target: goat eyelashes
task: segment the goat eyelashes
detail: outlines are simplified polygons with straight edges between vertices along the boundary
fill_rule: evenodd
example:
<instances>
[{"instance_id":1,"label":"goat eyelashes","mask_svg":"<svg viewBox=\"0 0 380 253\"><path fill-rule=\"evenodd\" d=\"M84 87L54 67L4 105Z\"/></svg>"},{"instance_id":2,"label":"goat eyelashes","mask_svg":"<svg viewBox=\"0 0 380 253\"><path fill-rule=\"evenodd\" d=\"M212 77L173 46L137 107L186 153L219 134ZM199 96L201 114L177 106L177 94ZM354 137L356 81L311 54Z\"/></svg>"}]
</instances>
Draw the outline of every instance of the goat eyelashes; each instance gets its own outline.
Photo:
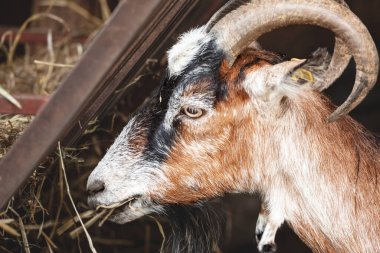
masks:
<instances>
[{"instance_id":1,"label":"goat eyelashes","mask_svg":"<svg viewBox=\"0 0 380 253\"><path fill-rule=\"evenodd\" d=\"M160 87L145 105L130 120L88 179L89 204L94 207L118 207L110 217L113 222L124 223L152 213L165 213L171 218L175 232L166 248L168 252L212 252L217 233L208 231L207 226L221 230L205 202L228 193L260 193L263 200L263 206L256 226L256 238L260 252L273 252L277 249L274 240L277 229L286 221L314 252L380 252L380 193L378 179L380 168L380 148L374 137L347 114L361 102L376 83L379 67L379 60L375 45L367 29L342 0L253 0L246 2L239 1L239 6L231 2L213 17L208 24L183 34L168 52L168 69ZM307 60L286 60L273 53L262 50L256 41L258 37L274 29L295 24L309 24L321 26L336 33L335 51L331 57L325 49L319 49ZM357 72L352 92L344 103L337 108L320 92L332 84L344 71L351 57L355 59ZM195 239L202 244L195 248Z\"/></svg>"}]
</instances>

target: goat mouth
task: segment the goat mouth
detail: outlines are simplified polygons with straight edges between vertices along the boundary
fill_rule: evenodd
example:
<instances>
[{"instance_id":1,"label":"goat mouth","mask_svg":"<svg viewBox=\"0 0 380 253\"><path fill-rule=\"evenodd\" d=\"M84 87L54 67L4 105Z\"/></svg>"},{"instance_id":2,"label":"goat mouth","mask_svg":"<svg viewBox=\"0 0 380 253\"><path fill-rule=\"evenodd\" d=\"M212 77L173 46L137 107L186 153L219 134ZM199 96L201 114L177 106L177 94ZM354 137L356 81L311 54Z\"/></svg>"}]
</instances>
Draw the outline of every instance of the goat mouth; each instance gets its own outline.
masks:
<instances>
[{"instance_id":1,"label":"goat mouth","mask_svg":"<svg viewBox=\"0 0 380 253\"><path fill-rule=\"evenodd\" d=\"M107 220L113 221L119 223L125 223L123 222L118 222L119 218L118 217L123 214L127 213L131 214L135 212L138 208L134 207L133 205L141 200L141 195L137 195L135 196L122 201L116 202L112 204L106 205L100 205L96 206L96 211L100 211L105 213L104 219Z\"/></svg>"},{"instance_id":2,"label":"goat mouth","mask_svg":"<svg viewBox=\"0 0 380 253\"><path fill-rule=\"evenodd\" d=\"M136 195L134 196L129 198L121 201L112 203L113 204L105 205L97 205L96 208L97 211L101 209L115 210L118 209L124 209L124 207L129 206L131 206L131 204L141 198L141 196L140 195Z\"/></svg>"}]
</instances>

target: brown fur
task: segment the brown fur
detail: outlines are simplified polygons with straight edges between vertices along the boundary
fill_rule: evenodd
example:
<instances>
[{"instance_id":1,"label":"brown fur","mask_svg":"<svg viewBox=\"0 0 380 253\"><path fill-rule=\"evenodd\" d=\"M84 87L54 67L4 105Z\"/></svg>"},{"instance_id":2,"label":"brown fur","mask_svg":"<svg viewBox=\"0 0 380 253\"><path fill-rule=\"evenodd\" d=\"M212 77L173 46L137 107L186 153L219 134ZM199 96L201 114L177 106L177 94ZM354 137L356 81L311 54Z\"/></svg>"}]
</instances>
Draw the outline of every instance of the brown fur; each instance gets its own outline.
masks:
<instances>
[{"instance_id":1,"label":"brown fur","mask_svg":"<svg viewBox=\"0 0 380 253\"><path fill-rule=\"evenodd\" d=\"M321 178L321 184L325 182L329 183L332 190L324 197L326 209L331 217L327 217L333 224L335 232L330 230L329 233L337 234L341 231L350 232L343 237L333 238L327 234L325 228L318 224L317 217L307 211L307 205L300 195L297 201L301 212L297 214L293 222L290 222L297 234L316 252L371 252L378 241L380 232L380 221L379 206L380 193L377 179L379 175L380 155L379 148L373 137L367 134L365 129L348 116L335 123L329 124L325 123L326 118L334 109L322 94L315 93L311 101L307 100L301 101L299 108L304 109L305 123L305 132L314 144L313 148L322 150L322 164L316 172L316 179ZM315 194L321 194L318 188L326 186L316 184ZM342 220L343 214L347 214L348 220ZM313 187L311 184L303 187ZM363 251L366 247L370 251ZM368 245L359 245L364 242ZM289 189L295 188L289 185ZM297 190L293 193L297 196Z\"/></svg>"},{"instance_id":2,"label":"brown fur","mask_svg":"<svg viewBox=\"0 0 380 253\"><path fill-rule=\"evenodd\" d=\"M281 117L290 117L289 126L277 126L274 119L261 119L254 107L246 113L249 96L239 85L246 74L277 61L277 55L250 50L241 55L230 69L225 62L221 65L220 75L226 81L228 89L228 97L216 104L216 112L207 119L207 123L194 127L185 123L181 127L180 139L175 143L171 153L164 165L169 184L162 187L168 190L159 196L160 202L189 204L202 199L207 199L222 195L227 192L247 192L258 191L267 197L276 188L286 192L293 215L288 222L302 239L316 252L371 252L378 243L380 232L380 193L378 183L380 156L379 148L372 137L366 133L363 127L347 116L332 124L326 124L326 117L335 109L324 96L310 90L294 101L284 97L281 104L282 112ZM311 158L318 150L320 165L317 171L313 171L305 177L303 171L295 171L290 168L279 168L271 171L269 164L281 156L280 143L276 140L268 141L273 135L279 134L296 136L302 141L300 145L307 145L304 154ZM321 217L317 210L313 210L311 196L305 195L304 187L313 192L316 197L325 201L324 206L329 217ZM325 227L321 222L321 218L330 221L331 227ZM249 172L251 168L255 168L254 172Z\"/></svg>"},{"instance_id":3,"label":"brown fur","mask_svg":"<svg viewBox=\"0 0 380 253\"><path fill-rule=\"evenodd\" d=\"M164 202L169 203L178 203L187 204L192 203L200 199L206 199L221 195L226 192L233 191L236 187L236 182L241 181L240 174L241 167L252 168L249 149L252 144L248 140L252 130L247 126L251 125L254 115L248 115L244 117L236 112L243 110L250 98L247 93L243 90L239 84L243 79L245 75L264 66L273 64L280 61L279 57L275 54L264 51L259 51L252 49L248 49L240 56L230 68L225 60L222 64L220 74L225 81L228 88L228 97L216 105L216 113L209 118L203 128L192 128L184 124L181 129L181 141L176 143L168 159L165 163L165 166L169 167L167 176L171 184L171 190L166 191ZM189 143L199 143L203 141L211 143L219 148L214 152L207 150L193 150L200 153L189 153ZM195 177L202 178L202 188L192 187L184 185L183 179L189 177ZM204 91L209 83L203 82L199 85L192 85L190 89L183 94L185 96ZM244 185L241 190L244 191L249 191L250 185ZM241 140L242 135L247 139ZM203 157L195 160L194 157ZM206 153L207 157L202 156ZM186 157L190 159L183 159Z\"/></svg>"}]
</instances>

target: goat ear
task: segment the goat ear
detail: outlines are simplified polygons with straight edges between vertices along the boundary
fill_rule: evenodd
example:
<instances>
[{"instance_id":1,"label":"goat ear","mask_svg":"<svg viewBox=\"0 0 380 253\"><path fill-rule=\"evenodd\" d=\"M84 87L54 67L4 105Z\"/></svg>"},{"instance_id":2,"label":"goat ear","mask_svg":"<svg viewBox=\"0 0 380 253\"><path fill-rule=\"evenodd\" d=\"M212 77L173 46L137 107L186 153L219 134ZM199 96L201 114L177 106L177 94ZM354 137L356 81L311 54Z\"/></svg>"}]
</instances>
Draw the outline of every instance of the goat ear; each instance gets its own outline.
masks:
<instances>
[{"instance_id":1,"label":"goat ear","mask_svg":"<svg viewBox=\"0 0 380 253\"><path fill-rule=\"evenodd\" d=\"M312 54L312 56L294 69L294 70L290 72L285 81L287 84L291 84L305 87L305 86L315 90L319 90L321 85L322 84L331 59L331 57L326 48L320 48Z\"/></svg>"},{"instance_id":2,"label":"goat ear","mask_svg":"<svg viewBox=\"0 0 380 253\"><path fill-rule=\"evenodd\" d=\"M330 56L326 49L319 49L313 53L312 57L306 60L293 59L289 61L287 61L271 66L265 66L254 72L247 75L243 83L243 87L252 98L255 99L266 102L271 101L280 101L285 96L291 96L292 93L297 92L298 89L307 87L313 89L318 89L318 84L322 82L330 60Z\"/></svg>"}]
</instances>

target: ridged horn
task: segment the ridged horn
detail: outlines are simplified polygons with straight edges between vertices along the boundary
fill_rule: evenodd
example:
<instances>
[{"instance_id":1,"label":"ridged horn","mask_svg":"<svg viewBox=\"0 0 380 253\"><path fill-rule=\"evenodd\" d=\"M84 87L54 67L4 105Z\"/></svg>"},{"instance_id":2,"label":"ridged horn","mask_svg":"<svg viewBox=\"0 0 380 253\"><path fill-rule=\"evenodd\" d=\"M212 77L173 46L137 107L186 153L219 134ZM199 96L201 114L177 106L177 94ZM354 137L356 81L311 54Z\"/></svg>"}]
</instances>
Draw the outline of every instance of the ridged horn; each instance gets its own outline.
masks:
<instances>
[{"instance_id":1,"label":"ridged horn","mask_svg":"<svg viewBox=\"0 0 380 253\"><path fill-rule=\"evenodd\" d=\"M226 15L214 25L210 32L217 38L218 45L223 49L230 64L232 64L235 59L252 41L256 41L260 36L278 28L299 24L317 25L332 31L340 40L336 43L342 43L343 47L339 49L343 54L347 56L347 52L352 55L356 63L356 77L354 86L350 95L344 103L333 112L328 119L329 123L335 121L352 110L365 98L369 91L376 84L379 67L379 59L375 44L367 29L356 15L338 1L328 0L255 0L242 6ZM330 74L330 78L327 78L324 87L327 87L339 76ZM341 72L338 68L335 73Z\"/></svg>"}]
</instances>

